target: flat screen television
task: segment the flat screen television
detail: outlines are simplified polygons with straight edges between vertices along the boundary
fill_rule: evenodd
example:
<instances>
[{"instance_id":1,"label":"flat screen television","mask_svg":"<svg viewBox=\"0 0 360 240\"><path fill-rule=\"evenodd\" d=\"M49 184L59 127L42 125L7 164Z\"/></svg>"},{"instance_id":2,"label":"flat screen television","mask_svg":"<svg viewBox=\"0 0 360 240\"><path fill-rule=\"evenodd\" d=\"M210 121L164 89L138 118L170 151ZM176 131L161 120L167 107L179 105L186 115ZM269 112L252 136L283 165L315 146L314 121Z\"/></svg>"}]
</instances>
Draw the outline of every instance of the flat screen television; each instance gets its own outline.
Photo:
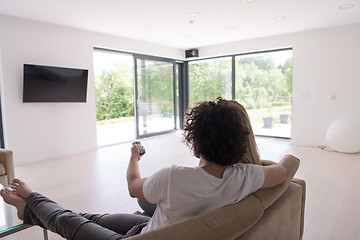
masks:
<instances>
[{"instance_id":1,"label":"flat screen television","mask_svg":"<svg viewBox=\"0 0 360 240\"><path fill-rule=\"evenodd\" d=\"M82 69L47 66L27 64L24 64L23 77L23 102L86 102L87 90L88 70Z\"/></svg>"}]
</instances>

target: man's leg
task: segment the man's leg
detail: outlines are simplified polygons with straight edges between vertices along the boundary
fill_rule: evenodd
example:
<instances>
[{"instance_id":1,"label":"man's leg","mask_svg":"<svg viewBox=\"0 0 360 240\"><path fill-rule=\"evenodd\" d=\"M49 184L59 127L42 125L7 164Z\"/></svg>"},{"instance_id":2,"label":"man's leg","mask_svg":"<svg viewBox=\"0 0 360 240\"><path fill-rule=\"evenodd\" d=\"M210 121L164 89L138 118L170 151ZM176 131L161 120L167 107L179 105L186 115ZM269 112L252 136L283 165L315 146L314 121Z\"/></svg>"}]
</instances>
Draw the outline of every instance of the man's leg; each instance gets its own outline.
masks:
<instances>
[{"instance_id":1,"label":"man's leg","mask_svg":"<svg viewBox=\"0 0 360 240\"><path fill-rule=\"evenodd\" d=\"M108 229L104 228L81 216L68 210L65 210L53 201L37 193L33 192L28 195L27 196L26 200L9 189L1 189L1 195L6 203L16 207L18 211L18 217L23 220L25 224L38 225L59 234L66 239L73 239L75 233L84 230L92 225L96 225L91 229L98 229L95 234L87 236L81 239L93 240L91 239L122 239L123 236ZM21 190L19 186L18 191L20 194ZM82 228L82 226L86 226L86 228Z\"/></svg>"},{"instance_id":2,"label":"man's leg","mask_svg":"<svg viewBox=\"0 0 360 240\"><path fill-rule=\"evenodd\" d=\"M94 223L82 216L69 210L66 210L53 201L42 195L33 191L26 199L27 207L36 215L37 219L40 219L44 227L51 231L60 234L63 238L70 239L116 239L122 239L123 236L112 231L108 229L102 227ZM74 238L75 233L90 230L87 235L82 238ZM28 215L24 214L24 224L32 224L36 223L33 218L29 219Z\"/></svg>"},{"instance_id":3,"label":"man's leg","mask_svg":"<svg viewBox=\"0 0 360 240\"><path fill-rule=\"evenodd\" d=\"M123 214L119 213L115 214L98 214L80 213L80 215L105 228L113 231L124 236L125 237L129 237L140 233L143 227L145 227L150 219L150 217L132 214ZM79 231L74 235L80 239L84 239L83 234L89 231L93 231L91 228L86 231Z\"/></svg>"},{"instance_id":4,"label":"man's leg","mask_svg":"<svg viewBox=\"0 0 360 240\"><path fill-rule=\"evenodd\" d=\"M66 239L85 239L89 240L94 239L120 239L138 234L151 218L148 217L130 214L94 214L84 213L78 214L69 210L65 210L60 206L51 200L38 193L34 193L29 195L27 199L27 206L24 211L24 223L39 225L59 234Z\"/></svg>"},{"instance_id":5,"label":"man's leg","mask_svg":"<svg viewBox=\"0 0 360 240\"><path fill-rule=\"evenodd\" d=\"M149 218L144 218L140 216L128 214L127 217L120 215L111 215L104 217L108 215L96 215L88 215L89 219L85 218L85 216L80 215L69 210L65 210L55 202L40 194L32 191L28 185L19 179L14 179L12 186L13 192L9 190L1 190L1 195L6 202L14 206L18 209L18 215L20 219L23 219L25 224L39 225L59 234L63 237L69 239L85 239L89 240L96 239L123 239L123 234L118 233L104 227L92 221L94 220L100 222L104 225L108 222L112 221L116 222L120 225L124 224L129 229L136 224L142 223L130 230L131 234L140 232L142 227L146 225ZM125 232L124 228L117 231ZM128 225L130 224L135 224L132 226Z\"/></svg>"}]
</instances>

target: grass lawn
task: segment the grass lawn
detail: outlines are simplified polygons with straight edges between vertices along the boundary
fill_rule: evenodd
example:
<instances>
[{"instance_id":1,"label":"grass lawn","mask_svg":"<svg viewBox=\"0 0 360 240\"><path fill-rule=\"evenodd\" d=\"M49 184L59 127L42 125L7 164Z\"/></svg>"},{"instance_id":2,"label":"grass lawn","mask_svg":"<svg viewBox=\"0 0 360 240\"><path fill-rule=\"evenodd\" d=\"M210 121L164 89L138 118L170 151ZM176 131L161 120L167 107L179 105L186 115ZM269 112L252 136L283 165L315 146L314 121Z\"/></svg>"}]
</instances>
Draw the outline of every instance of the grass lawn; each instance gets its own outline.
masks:
<instances>
[{"instance_id":1,"label":"grass lawn","mask_svg":"<svg viewBox=\"0 0 360 240\"><path fill-rule=\"evenodd\" d=\"M247 112L250 118L251 122L260 123L264 122L263 121L262 119L263 117L267 117L269 116L269 112L267 108L260 108L258 109L251 109L247 110ZM291 115L291 106L275 106L277 107L272 107L272 118L273 116L276 120L276 122L279 122L280 120L280 114L287 114ZM291 122L291 118L290 117L289 122Z\"/></svg>"}]
</instances>

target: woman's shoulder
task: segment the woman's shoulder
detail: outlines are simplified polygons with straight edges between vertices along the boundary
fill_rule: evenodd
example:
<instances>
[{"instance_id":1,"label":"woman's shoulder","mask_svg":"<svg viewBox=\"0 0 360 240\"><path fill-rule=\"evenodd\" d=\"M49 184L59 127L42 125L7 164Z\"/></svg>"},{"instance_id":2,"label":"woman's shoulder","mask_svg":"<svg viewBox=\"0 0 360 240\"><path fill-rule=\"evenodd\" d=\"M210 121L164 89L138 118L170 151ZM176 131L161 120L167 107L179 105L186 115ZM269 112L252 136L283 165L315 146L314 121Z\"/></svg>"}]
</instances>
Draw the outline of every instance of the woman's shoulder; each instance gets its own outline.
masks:
<instances>
[{"instance_id":1,"label":"woman's shoulder","mask_svg":"<svg viewBox=\"0 0 360 240\"><path fill-rule=\"evenodd\" d=\"M242 172L253 171L257 171L263 167L257 164L239 163L237 163L229 166L228 165L227 171L233 172L237 172L241 171Z\"/></svg>"}]
</instances>

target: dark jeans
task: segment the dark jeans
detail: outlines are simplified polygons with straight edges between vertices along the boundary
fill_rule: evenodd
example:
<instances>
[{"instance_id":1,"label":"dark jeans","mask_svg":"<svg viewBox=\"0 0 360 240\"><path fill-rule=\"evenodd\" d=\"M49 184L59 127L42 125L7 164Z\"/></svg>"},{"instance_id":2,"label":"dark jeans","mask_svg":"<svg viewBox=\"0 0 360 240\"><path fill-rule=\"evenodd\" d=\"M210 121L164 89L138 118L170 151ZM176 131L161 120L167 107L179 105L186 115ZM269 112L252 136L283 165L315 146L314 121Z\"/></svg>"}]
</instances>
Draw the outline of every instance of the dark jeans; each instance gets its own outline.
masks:
<instances>
[{"instance_id":1,"label":"dark jeans","mask_svg":"<svg viewBox=\"0 0 360 240\"><path fill-rule=\"evenodd\" d=\"M75 213L69 210L64 209L56 203L48 198L38 193L34 192L29 195L26 200L26 206L24 210L24 224L38 225L58 234L67 239L82 240L100 240L105 239L112 240L123 239L138 234L144 226L146 226L150 218L145 216L130 214L101 214Z\"/></svg>"},{"instance_id":2,"label":"dark jeans","mask_svg":"<svg viewBox=\"0 0 360 240\"><path fill-rule=\"evenodd\" d=\"M146 213L151 216L153 216L154 213L156 209L157 205L155 204L150 203L146 201L139 199L137 199L139 205L145 212Z\"/></svg>"}]
</instances>

